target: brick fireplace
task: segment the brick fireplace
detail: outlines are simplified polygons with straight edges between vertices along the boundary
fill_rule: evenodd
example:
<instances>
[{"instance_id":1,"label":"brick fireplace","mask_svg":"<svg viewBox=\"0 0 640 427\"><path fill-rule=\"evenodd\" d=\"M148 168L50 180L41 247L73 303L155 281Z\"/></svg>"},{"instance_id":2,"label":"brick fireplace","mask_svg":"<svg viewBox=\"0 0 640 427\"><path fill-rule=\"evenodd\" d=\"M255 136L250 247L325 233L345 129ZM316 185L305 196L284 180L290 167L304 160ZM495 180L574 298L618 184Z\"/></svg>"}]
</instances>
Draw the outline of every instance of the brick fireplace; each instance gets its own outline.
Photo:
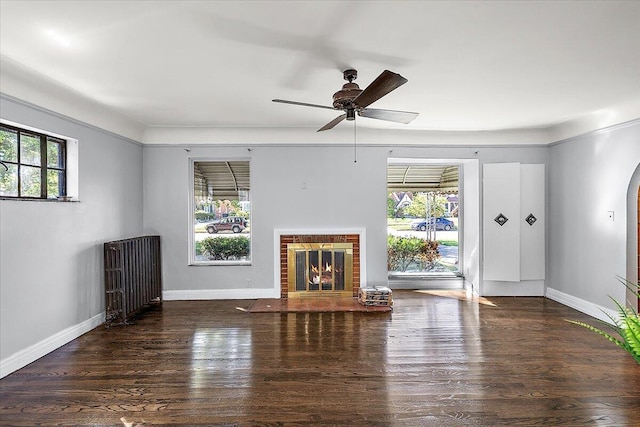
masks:
<instances>
[{"instance_id":1,"label":"brick fireplace","mask_svg":"<svg viewBox=\"0 0 640 427\"><path fill-rule=\"evenodd\" d=\"M342 296L357 297L362 277L361 270L363 257L362 252L364 234L363 230L338 232L298 231L276 230L276 239L278 243L277 262L279 272L280 290L281 298L289 298L305 296Z\"/></svg>"}]
</instances>

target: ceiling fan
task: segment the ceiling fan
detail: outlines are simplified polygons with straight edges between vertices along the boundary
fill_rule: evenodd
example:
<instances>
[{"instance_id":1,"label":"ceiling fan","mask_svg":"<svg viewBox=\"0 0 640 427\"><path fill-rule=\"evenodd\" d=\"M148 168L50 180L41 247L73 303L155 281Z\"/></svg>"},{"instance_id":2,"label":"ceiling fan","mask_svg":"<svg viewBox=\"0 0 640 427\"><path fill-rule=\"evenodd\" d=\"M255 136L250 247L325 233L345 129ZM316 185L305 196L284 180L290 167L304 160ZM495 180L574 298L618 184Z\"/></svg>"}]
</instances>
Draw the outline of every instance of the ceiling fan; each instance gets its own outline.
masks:
<instances>
[{"instance_id":1,"label":"ceiling fan","mask_svg":"<svg viewBox=\"0 0 640 427\"><path fill-rule=\"evenodd\" d=\"M360 89L358 85L353 82L357 77L357 71L353 69L348 69L343 72L344 79L348 81L341 89L333 95L333 106L329 106L278 99L273 99L274 102L305 106L310 107L344 111L344 113L320 128L318 132L331 129L345 119L351 121L355 120L356 113L362 117L370 118L400 123L408 124L417 117L419 113L391 110L366 108L371 104L407 82L408 80L400 75L387 70L383 71L371 84L364 89Z\"/></svg>"}]
</instances>

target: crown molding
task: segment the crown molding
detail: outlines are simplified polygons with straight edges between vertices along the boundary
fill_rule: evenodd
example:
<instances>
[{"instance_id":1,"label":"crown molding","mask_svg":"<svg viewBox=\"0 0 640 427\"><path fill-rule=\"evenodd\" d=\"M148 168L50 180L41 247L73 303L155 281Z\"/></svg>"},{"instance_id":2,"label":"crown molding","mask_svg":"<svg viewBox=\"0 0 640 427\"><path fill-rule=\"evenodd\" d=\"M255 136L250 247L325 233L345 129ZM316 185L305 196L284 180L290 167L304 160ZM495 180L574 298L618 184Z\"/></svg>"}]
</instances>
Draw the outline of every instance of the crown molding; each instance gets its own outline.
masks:
<instances>
[{"instance_id":1,"label":"crown molding","mask_svg":"<svg viewBox=\"0 0 640 427\"><path fill-rule=\"evenodd\" d=\"M625 103L605 108L579 116L551 126L547 128L551 144L564 141L600 130L608 129L609 130L613 127L635 121L640 119L640 99L636 99Z\"/></svg>"},{"instance_id":2,"label":"crown molding","mask_svg":"<svg viewBox=\"0 0 640 427\"><path fill-rule=\"evenodd\" d=\"M250 128L196 127L155 127L146 128L143 140L144 145L179 145L196 146L219 145L263 146L284 145L325 146L354 146L354 133L351 127L334 128L329 132L316 132L316 129L306 128ZM522 129L487 131L449 131L382 129L360 128L357 132L357 146L450 147L494 146L498 147L519 146L545 146L549 143L548 134L545 129Z\"/></svg>"}]
</instances>

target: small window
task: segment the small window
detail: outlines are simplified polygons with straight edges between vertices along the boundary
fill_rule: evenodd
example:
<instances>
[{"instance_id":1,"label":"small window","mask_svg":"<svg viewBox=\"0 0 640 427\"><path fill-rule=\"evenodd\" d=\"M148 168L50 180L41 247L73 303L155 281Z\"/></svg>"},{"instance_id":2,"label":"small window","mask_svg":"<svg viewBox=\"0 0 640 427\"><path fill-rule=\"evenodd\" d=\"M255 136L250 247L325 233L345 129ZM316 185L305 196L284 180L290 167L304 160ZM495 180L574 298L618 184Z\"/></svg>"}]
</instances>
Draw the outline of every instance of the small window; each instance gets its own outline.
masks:
<instances>
[{"instance_id":1,"label":"small window","mask_svg":"<svg viewBox=\"0 0 640 427\"><path fill-rule=\"evenodd\" d=\"M66 195L66 140L28 130L1 124L0 129L0 197L31 199L54 199Z\"/></svg>"}]
</instances>

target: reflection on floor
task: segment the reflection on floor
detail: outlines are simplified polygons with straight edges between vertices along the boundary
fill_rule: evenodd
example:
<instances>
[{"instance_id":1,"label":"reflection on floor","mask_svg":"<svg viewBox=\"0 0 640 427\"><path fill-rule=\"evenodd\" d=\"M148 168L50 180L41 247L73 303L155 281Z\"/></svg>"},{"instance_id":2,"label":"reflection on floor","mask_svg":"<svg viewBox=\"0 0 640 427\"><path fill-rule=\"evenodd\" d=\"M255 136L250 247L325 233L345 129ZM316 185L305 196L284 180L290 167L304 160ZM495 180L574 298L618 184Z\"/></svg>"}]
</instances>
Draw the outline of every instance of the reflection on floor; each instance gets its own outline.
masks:
<instances>
[{"instance_id":1,"label":"reflection on floor","mask_svg":"<svg viewBox=\"0 0 640 427\"><path fill-rule=\"evenodd\" d=\"M366 306L359 303L357 298L343 297L298 297L300 298L276 299L260 299L251 305L247 311L254 313L277 312L387 312L392 311L392 307L378 306ZM417 290L415 292L436 296L456 299L491 306L495 306L495 304L486 298L475 296L464 290Z\"/></svg>"},{"instance_id":2,"label":"reflection on floor","mask_svg":"<svg viewBox=\"0 0 640 427\"><path fill-rule=\"evenodd\" d=\"M259 299L247 310L252 313L279 312L387 312L392 311L392 307L384 306L366 306L359 303L357 298L345 297L297 297L299 298L277 299Z\"/></svg>"}]
</instances>

